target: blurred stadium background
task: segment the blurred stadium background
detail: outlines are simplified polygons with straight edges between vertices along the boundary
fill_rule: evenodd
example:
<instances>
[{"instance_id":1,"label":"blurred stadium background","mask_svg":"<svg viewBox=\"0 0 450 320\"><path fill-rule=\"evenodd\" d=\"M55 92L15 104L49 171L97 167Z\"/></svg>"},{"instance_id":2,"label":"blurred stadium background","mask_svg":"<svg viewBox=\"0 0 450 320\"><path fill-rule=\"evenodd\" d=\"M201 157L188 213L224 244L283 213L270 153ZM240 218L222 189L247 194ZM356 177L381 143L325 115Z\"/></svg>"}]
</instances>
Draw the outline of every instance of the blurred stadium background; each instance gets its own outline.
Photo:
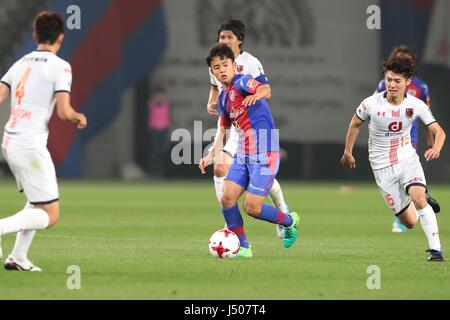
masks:
<instances>
[{"instance_id":1,"label":"blurred stadium background","mask_svg":"<svg viewBox=\"0 0 450 320\"><path fill-rule=\"evenodd\" d=\"M152 86L161 85L165 87L172 106L172 131L181 128L194 132L194 121L202 121L203 132L217 123L205 112L209 89L208 70L203 61L208 48L215 43L217 26L229 17L241 18L247 25L248 35L243 48L260 59L270 80L273 91L271 107L280 130L282 146L287 153L279 173L280 179L372 180L367 157L367 130L363 130L355 151L359 165L356 171L344 170L339 164L348 123L358 103L374 91L381 76L378 63L395 45L406 44L418 54L418 75L430 85L433 112L445 129L450 120L450 90L450 2L445 0L346 0L340 1L314 0L197 0L181 1L133 0L132 4L122 0L73 1L63 0L32 0L26 1L0 0L0 28L5 31L0 38L0 74L4 74L11 63L35 47L31 37L31 24L36 13L44 9L55 10L68 20L67 7L77 4L81 11L81 28L67 31L60 56L72 63L74 77L72 98L74 107L86 114L89 120L89 128L79 133L71 126L52 119L49 146L60 178L126 178L143 176L149 169L149 136L147 132L147 100ZM440 160L424 164L429 181L446 182L450 177L450 152L444 151ZM175 165L170 162L170 151L166 156L167 178L200 177L196 165ZM366 25L368 7L374 3L381 8L381 30L369 30ZM2 127L7 120L9 109L6 102L0 110L0 122ZM205 147L210 141L194 136L188 144ZM198 161L199 155L192 152L191 162ZM424 134L419 149L424 150Z\"/></svg>"}]
</instances>

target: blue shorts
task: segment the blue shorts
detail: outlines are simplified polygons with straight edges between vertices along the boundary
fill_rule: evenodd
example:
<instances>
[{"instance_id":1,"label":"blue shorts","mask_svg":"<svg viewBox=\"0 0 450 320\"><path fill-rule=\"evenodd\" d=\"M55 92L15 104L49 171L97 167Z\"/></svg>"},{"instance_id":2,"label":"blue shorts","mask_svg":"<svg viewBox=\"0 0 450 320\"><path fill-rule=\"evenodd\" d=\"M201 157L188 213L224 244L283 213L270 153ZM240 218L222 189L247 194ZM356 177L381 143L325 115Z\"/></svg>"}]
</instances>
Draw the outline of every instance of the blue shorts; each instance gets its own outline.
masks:
<instances>
[{"instance_id":1,"label":"blue shorts","mask_svg":"<svg viewBox=\"0 0 450 320\"><path fill-rule=\"evenodd\" d=\"M279 152L270 152L262 156L258 155L258 160L253 161L246 156L243 158L236 155L225 179L232 181L241 186L248 192L256 195L267 196L272 185L279 168L280 160Z\"/></svg>"}]
</instances>

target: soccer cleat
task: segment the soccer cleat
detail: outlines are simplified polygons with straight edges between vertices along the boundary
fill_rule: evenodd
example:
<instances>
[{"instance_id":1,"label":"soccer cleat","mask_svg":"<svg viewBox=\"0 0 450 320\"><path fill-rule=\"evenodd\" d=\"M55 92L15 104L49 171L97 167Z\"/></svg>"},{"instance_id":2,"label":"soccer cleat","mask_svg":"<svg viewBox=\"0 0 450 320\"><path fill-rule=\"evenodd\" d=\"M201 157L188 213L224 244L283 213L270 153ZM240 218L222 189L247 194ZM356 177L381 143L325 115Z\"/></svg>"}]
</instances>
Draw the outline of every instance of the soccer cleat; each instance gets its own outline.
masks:
<instances>
[{"instance_id":1,"label":"soccer cleat","mask_svg":"<svg viewBox=\"0 0 450 320\"><path fill-rule=\"evenodd\" d=\"M394 217L394 221L392 227L392 232L396 233L400 233L408 231L408 230L400 221L398 217Z\"/></svg>"},{"instance_id":2,"label":"soccer cleat","mask_svg":"<svg viewBox=\"0 0 450 320\"><path fill-rule=\"evenodd\" d=\"M430 255L427 260L427 261L434 262L443 262L444 260L444 258L442 254L442 251L431 249L429 249L425 251L430 253Z\"/></svg>"},{"instance_id":3,"label":"soccer cleat","mask_svg":"<svg viewBox=\"0 0 450 320\"><path fill-rule=\"evenodd\" d=\"M292 217L293 221L292 225L289 227L285 227L284 229L284 233L283 244L285 248L290 248L296 241L298 237L298 225L300 221L300 217L298 213L294 212L292 212L288 214Z\"/></svg>"},{"instance_id":4,"label":"soccer cleat","mask_svg":"<svg viewBox=\"0 0 450 320\"><path fill-rule=\"evenodd\" d=\"M427 202L432 208L435 213L436 214L440 212L440 206L438 202L433 198L430 196L428 192L427 191L426 196Z\"/></svg>"},{"instance_id":5,"label":"soccer cleat","mask_svg":"<svg viewBox=\"0 0 450 320\"><path fill-rule=\"evenodd\" d=\"M4 268L7 270L12 271L23 271L36 272L40 272L43 270L42 269L36 266L30 261L28 259L22 262L15 259L11 256L9 256L6 260L4 264Z\"/></svg>"},{"instance_id":6,"label":"soccer cleat","mask_svg":"<svg viewBox=\"0 0 450 320\"><path fill-rule=\"evenodd\" d=\"M250 258L253 257L251 246L248 248L240 247L240 248L237 254L236 253L236 257Z\"/></svg>"}]
</instances>

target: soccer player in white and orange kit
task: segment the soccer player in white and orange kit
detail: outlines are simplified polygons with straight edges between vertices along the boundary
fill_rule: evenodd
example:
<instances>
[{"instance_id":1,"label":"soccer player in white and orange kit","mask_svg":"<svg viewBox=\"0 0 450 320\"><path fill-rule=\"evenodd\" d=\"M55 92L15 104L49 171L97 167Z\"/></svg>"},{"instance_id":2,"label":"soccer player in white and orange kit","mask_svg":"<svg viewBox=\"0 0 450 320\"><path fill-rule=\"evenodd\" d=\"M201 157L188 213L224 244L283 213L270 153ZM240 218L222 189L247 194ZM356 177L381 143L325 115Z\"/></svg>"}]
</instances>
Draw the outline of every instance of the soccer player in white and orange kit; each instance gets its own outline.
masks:
<instances>
[{"instance_id":1,"label":"soccer player in white and orange kit","mask_svg":"<svg viewBox=\"0 0 450 320\"><path fill-rule=\"evenodd\" d=\"M425 193L427 189L425 176L419 158L411 142L411 126L418 117L431 131L434 136L434 143L424 154L426 161L437 159L444 144L446 136L443 130L434 118L429 107L421 100L406 93L407 88L414 74L415 65L413 59L395 56L391 56L383 65L386 87L386 91L379 93L367 98L361 103L351 121L348 129L344 153L340 163L350 168L354 168L356 164L352 151L361 126L367 120L369 124L369 158L376 182L386 203L393 212L407 228L412 229L416 224L419 217L423 229L428 241L430 255L427 261L444 261L442 252L436 216L432 208L427 202Z\"/></svg>"},{"instance_id":2,"label":"soccer player in white and orange kit","mask_svg":"<svg viewBox=\"0 0 450 320\"><path fill-rule=\"evenodd\" d=\"M27 199L25 207L14 215L0 220L0 236L13 233L17 234L14 249L4 263L5 269L23 271L43 271L28 260L27 254L36 231L48 228L56 224L60 214L58 185L54 165L47 147L48 131L48 123L56 103L57 113L60 119L76 124L79 129L85 128L87 124L86 117L81 113L75 112L70 103L70 94L72 78L71 67L69 63L56 56L64 39L64 22L57 13L46 11L39 14L34 21L33 37L37 44L37 49L18 60L1 79L0 88L0 104L11 95L11 111L9 121L5 126L2 147L3 154L17 182L20 191L23 191ZM0 259L2 254L0 246Z\"/></svg>"}]
</instances>

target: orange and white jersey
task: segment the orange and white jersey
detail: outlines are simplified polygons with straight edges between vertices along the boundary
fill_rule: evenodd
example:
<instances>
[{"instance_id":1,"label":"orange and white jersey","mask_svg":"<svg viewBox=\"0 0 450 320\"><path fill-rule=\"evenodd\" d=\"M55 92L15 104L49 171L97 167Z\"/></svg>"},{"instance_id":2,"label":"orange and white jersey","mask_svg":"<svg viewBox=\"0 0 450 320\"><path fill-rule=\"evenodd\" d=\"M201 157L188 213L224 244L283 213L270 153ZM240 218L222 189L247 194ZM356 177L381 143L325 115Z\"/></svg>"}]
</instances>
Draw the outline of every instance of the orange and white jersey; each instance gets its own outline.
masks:
<instances>
[{"instance_id":1,"label":"orange and white jersey","mask_svg":"<svg viewBox=\"0 0 450 320\"><path fill-rule=\"evenodd\" d=\"M386 91L374 95L365 99L356 110L356 116L363 121L369 120L369 158L371 165L374 170L380 169L397 164L401 161L416 154L416 150L412 147L410 134L412 123L418 116L427 127L436 121L429 107L421 100L407 94L403 101L400 105L394 105L389 103L386 98Z\"/></svg>"},{"instance_id":2,"label":"orange and white jersey","mask_svg":"<svg viewBox=\"0 0 450 320\"><path fill-rule=\"evenodd\" d=\"M11 93L11 111L9 120L5 126L5 135L6 139L19 144L34 145L41 145L46 146L48 135L48 123L54 109L55 103L55 93L60 92L70 92L72 79L71 67L69 63L48 51L33 51L23 57L13 65L0 81L10 87Z\"/></svg>"}]
</instances>

